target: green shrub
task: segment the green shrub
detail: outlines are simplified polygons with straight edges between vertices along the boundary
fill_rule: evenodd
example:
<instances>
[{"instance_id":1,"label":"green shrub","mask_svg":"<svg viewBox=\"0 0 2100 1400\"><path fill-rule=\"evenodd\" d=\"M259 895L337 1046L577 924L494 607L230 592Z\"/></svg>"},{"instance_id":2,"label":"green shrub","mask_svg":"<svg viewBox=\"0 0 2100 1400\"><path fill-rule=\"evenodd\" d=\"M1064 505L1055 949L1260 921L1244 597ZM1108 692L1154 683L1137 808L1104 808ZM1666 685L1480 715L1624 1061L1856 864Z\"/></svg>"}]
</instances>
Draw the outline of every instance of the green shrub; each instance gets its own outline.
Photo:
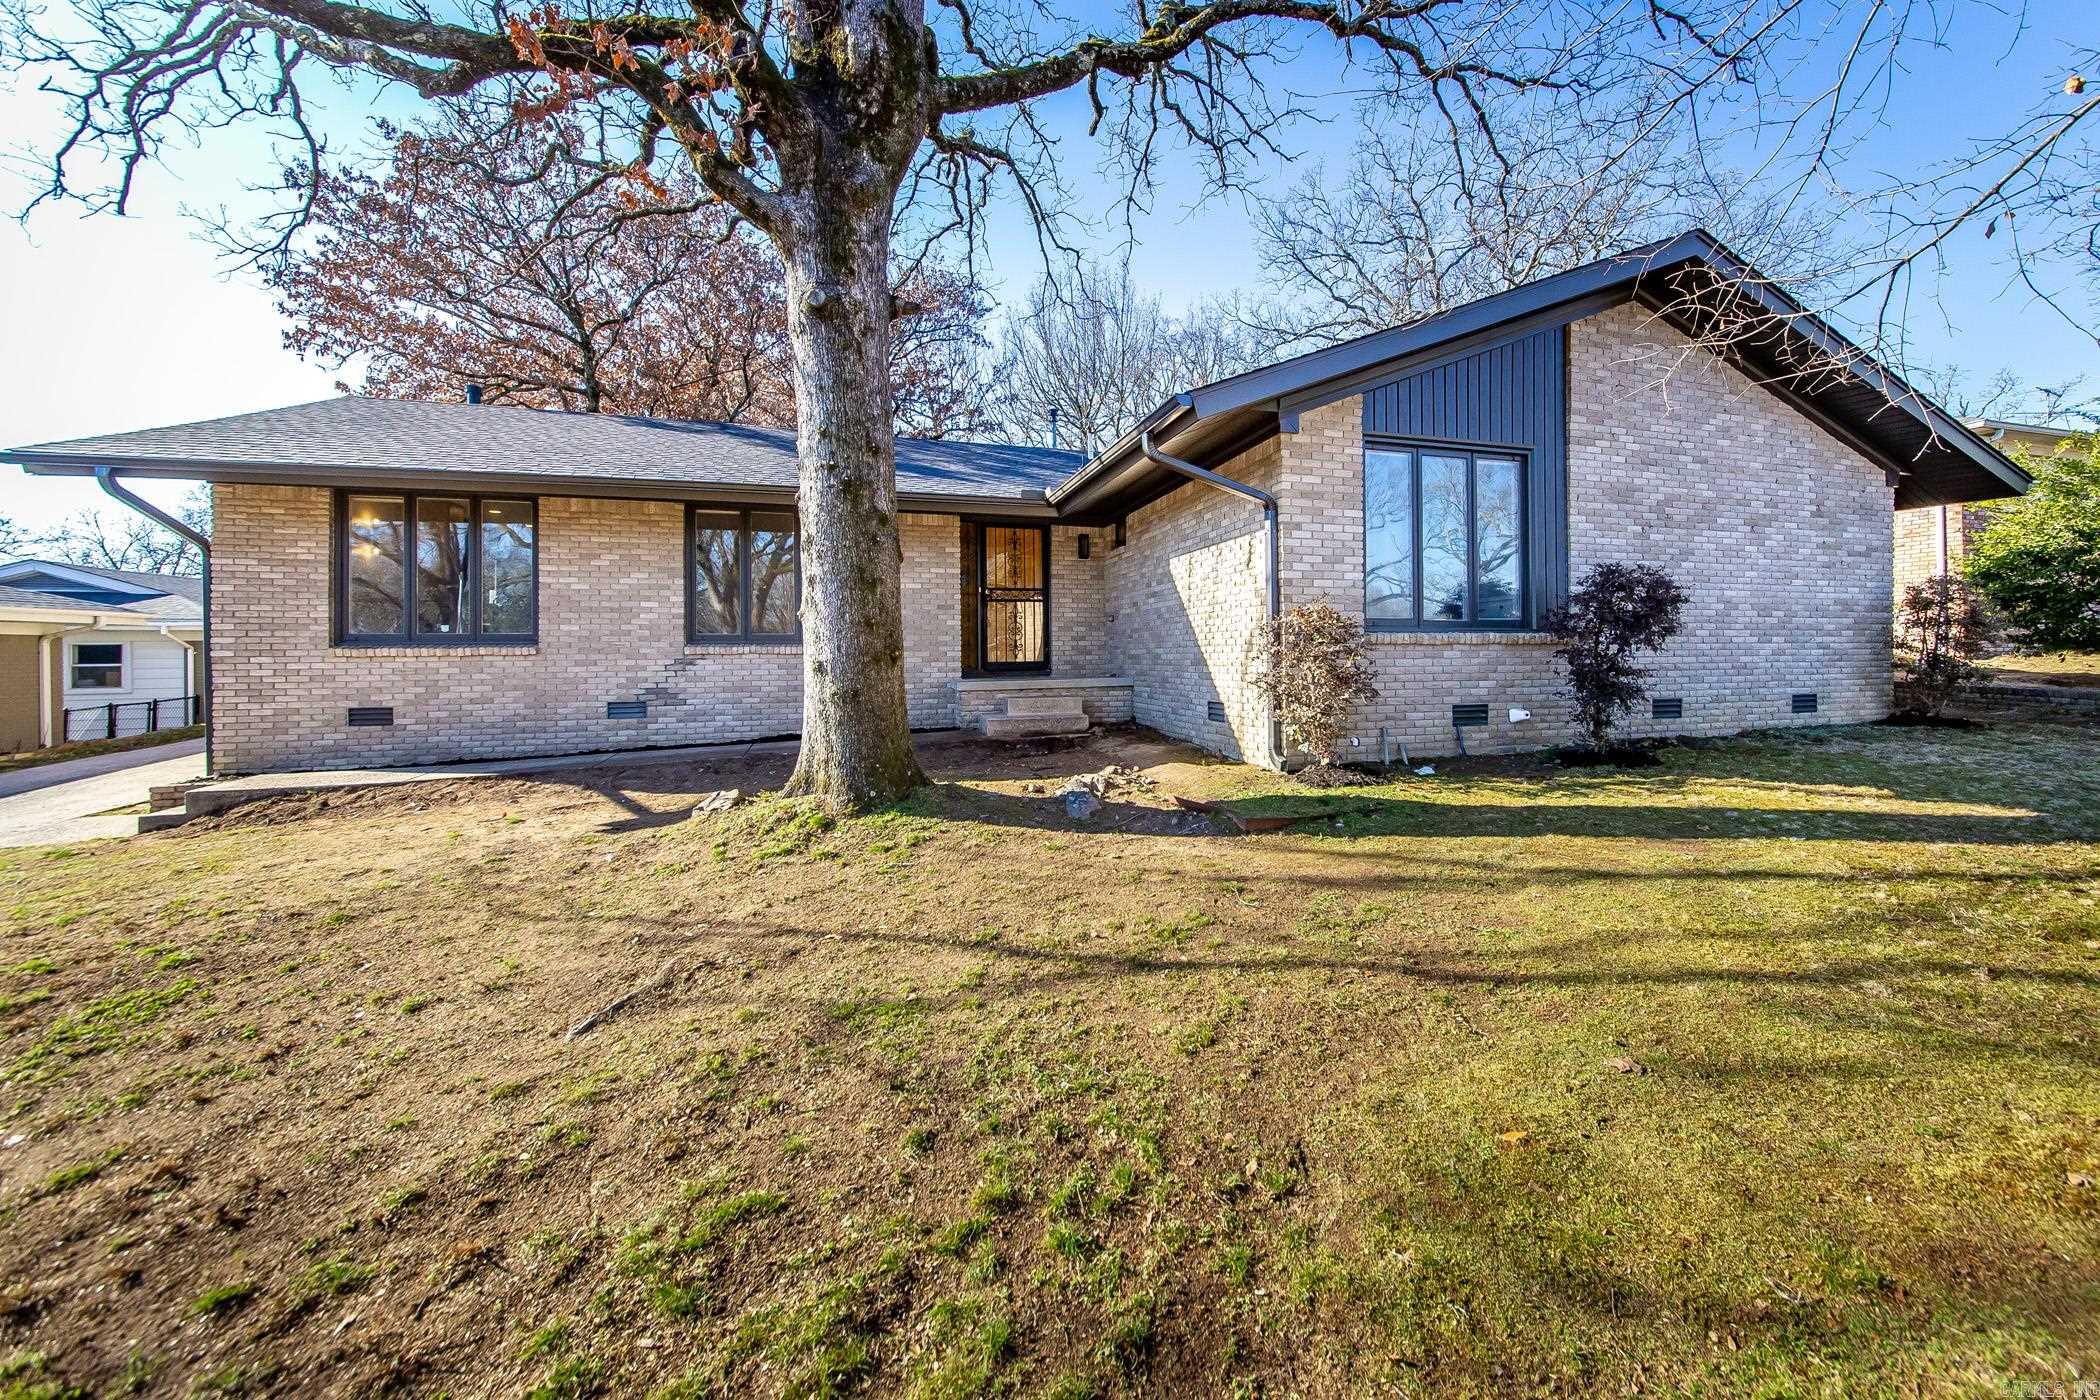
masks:
<instances>
[{"instance_id":1,"label":"green shrub","mask_svg":"<svg viewBox=\"0 0 2100 1400\"><path fill-rule=\"evenodd\" d=\"M2088 435L2072 440L2060 454L2030 463L2035 483L2026 496L1994 509L1982 533L1972 543L1964 565L1965 576L2005 617L2027 645L2050 650L2100 650L2100 436Z\"/></svg>"}]
</instances>

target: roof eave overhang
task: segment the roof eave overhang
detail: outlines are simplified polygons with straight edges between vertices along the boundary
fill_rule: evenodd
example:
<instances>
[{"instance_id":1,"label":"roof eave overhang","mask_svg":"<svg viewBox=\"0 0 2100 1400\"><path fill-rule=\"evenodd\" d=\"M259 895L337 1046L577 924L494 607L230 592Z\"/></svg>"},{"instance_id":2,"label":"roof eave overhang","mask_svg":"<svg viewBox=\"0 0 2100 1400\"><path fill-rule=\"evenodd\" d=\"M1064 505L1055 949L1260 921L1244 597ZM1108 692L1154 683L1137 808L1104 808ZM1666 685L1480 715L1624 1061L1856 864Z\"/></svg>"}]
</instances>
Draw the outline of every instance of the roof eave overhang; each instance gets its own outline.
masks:
<instances>
[{"instance_id":1,"label":"roof eave overhang","mask_svg":"<svg viewBox=\"0 0 2100 1400\"><path fill-rule=\"evenodd\" d=\"M1822 319L1756 273L1754 269L1711 236L1696 233L1697 255L1679 260L1679 267L1702 264L1734 294L1750 298L1784 334L1799 338L1825 359L1829 367L1862 382L1881 396L1886 405L1907 415L1925 429L1929 440L1941 442L2007 489L2003 494L2022 494L2032 485L2032 478L1993 444L1894 374ZM1654 290L1674 267L1635 282L1635 290L1646 305L1665 311L1671 301ZM1859 424L1841 424L1844 431L1858 432ZM1806 402L1806 395L1790 392L1797 403ZM1972 499L1992 499L1994 495L1978 494Z\"/></svg>"},{"instance_id":2,"label":"roof eave overhang","mask_svg":"<svg viewBox=\"0 0 2100 1400\"><path fill-rule=\"evenodd\" d=\"M797 495L795 488L750 484L653 481L567 474L438 471L319 465L273 465L205 460L129 459L16 450L0 453L0 460L37 475L85 476L106 465L127 476L260 485L347 488L393 487L428 490L435 486L483 494L509 492L527 495L708 502L751 505L793 505ZM909 513L979 515L1051 519L1060 514L1043 495L1012 497L899 491L898 508Z\"/></svg>"},{"instance_id":3,"label":"roof eave overhang","mask_svg":"<svg viewBox=\"0 0 2100 1400\"><path fill-rule=\"evenodd\" d=\"M1659 311L1671 300L1663 291L1675 275L1698 265L1752 300L1784 330L1874 390L1891 407L1908 415L1976 471L1972 486L1934 493L1980 500L2025 492L2032 480L1996 447L1874 361L1820 318L1807 311L1706 232L1695 230L1460 307L1441 315L1230 378L1170 399L1048 495L1061 508L1109 505L1146 473L1138 445L1147 431L1164 446L1224 414L1267 414L1274 430L1292 431L1298 412L1348 396L1388 377L1459 356L1518 329L1572 321L1635 299ZM1764 382L1841 441L1891 472L1892 484L1914 468L1871 441L1869 436L1777 377Z\"/></svg>"},{"instance_id":4,"label":"roof eave overhang","mask_svg":"<svg viewBox=\"0 0 2100 1400\"><path fill-rule=\"evenodd\" d=\"M71 627L84 629L115 624L125 627L152 630L161 625L159 620L148 614L134 613L118 608L79 611L0 604L0 623L33 624L42 627L64 628Z\"/></svg>"}]
</instances>

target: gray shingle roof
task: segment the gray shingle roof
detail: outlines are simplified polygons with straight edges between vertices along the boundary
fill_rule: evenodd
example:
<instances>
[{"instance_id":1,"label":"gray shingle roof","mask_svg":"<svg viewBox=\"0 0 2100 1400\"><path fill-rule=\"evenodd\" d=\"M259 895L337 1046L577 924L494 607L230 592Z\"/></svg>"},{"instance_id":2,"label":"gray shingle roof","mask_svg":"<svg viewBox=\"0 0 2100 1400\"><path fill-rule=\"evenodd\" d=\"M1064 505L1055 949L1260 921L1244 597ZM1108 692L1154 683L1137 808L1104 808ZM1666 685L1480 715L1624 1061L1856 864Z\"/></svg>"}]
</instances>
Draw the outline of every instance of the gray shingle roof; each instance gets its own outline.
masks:
<instances>
[{"instance_id":1,"label":"gray shingle roof","mask_svg":"<svg viewBox=\"0 0 2100 1400\"><path fill-rule=\"evenodd\" d=\"M0 584L0 607L77 611L92 613L111 611L112 605L99 603Z\"/></svg>"},{"instance_id":2,"label":"gray shingle roof","mask_svg":"<svg viewBox=\"0 0 2100 1400\"><path fill-rule=\"evenodd\" d=\"M90 574L120 583L153 590L185 600L194 605L202 605L201 578L195 575L185 575L160 572L116 569L71 562L22 559L11 562L30 564L52 562L68 570Z\"/></svg>"},{"instance_id":3,"label":"gray shingle roof","mask_svg":"<svg viewBox=\"0 0 2100 1400\"><path fill-rule=\"evenodd\" d=\"M136 625L148 627L159 624L178 626L200 624L202 616L201 602L168 595L137 599L122 603L101 602L0 584L0 609L33 609L46 612L60 611L108 617L123 615L138 619Z\"/></svg>"},{"instance_id":4,"label":"gray shingle roof","mask_svg":"<svg viewBox=\"0 0 2100 1400\"><path fill-rule=\"evenodd\" d=\"M189 424L36 445L0 454L23 465L111 465L136 468L194 466L281 470L288 481L319 471L428 472L497 478L544 477L663 486L750 487L793 491L798 477L794 433L776 428L535 410L517 407L346 397ZM1044 492L1083 464L1079 453L997 444L901 439L897 443L898 489L902 495L1042 502Z\"/></svg>"}]
</instances>

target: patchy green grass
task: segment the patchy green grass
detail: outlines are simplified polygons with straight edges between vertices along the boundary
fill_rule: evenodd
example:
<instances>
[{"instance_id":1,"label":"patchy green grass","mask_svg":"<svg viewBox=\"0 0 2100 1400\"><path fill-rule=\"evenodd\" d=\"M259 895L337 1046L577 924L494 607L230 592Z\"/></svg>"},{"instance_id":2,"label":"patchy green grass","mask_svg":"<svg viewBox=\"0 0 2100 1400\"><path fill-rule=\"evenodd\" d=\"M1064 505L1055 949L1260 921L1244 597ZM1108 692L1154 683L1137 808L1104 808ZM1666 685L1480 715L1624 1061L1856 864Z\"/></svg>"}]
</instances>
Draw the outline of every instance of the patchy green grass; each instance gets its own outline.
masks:
<instances>
[{"instance_id":1,"label":"patchy green grass","mask_svg":"<svg viewBox=\"0 0 2100 1400\"><path fill-rule=\"evenodd\" d=\"M630 1395L1441 1395L1948 1396L2071 1393L2100 1368L2100 734L2009 722L1971 731L1823 728L1665 750L1659 769L1563 771L1529 760L1437 761L1438 774L1321 794L1159 744L1138 761L1165 792L1316 818L1283 833L1241 838L1157 802L1117 797L1089 824L1068 821L1044 780L1129 759L1123 744L958 770L893 811L843 822L773 799L684 822L693 793L777 783L783 769L732 765L508 784L446 784L241 815L126 844L0 854L0 993L48 992L0 1019L6 1112L0 1279L24 1394L120 1394L138 1357L146 1393ZM671 961L676 975L573 1041L566 1030Z\"/></svg>"}]
</instances>

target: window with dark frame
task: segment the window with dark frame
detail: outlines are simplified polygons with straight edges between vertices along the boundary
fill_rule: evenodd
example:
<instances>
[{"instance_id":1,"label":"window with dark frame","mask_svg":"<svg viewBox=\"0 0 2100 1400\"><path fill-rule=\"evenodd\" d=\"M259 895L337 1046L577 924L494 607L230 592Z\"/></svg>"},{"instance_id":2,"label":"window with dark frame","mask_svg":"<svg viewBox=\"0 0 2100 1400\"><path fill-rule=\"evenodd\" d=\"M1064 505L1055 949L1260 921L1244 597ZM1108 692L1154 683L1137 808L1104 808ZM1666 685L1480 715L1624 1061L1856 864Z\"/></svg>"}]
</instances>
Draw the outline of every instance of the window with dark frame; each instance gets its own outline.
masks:
<instances>
[{"instance_id":1,"label":"window with dark frame","mask_svg":"<svg viewBox=\"0 0 2100 1400\"><path fill-rule=\"evenodd\" d=\"M1422 444L1367 447L1364 456L1365 548L1365 620L1370 630L1459 629L1510 629L1525 626L1527 594L1525 456L1517 452Z\"/></svg>"},{"instance_id":2,"label":"window with dark frame","mask_svg":"<svg viewBox=\"0 0 2100 1400\"><path fill-rule=\"evenodd\" d=\"M124 646L120 643L73 643L69 683L72 689L123 689Z\"/></svg>"},{"instance_id":3,"label":"window with dark frame","mask_svg":"<svg viewBox=\"0 0 2100 1400\"><path fill-rule=\"evenodd\" d=\"M342 492L338 513L338 639L348 645L460 645L472 643L526 644L536 638L536 501L452 493Z\"/></svg>"},{"instance_id":4,"label":"window with dark frame","mask_svg":"<svg viewBox=\"0 0 2100 1400\"><path fill-rule=\"evenodd\" d=\"M800 639L799 523L794 512L764 509L726 509L696 505L689 509L687 539L688 639L694 643L755 642L790 642Z\"/></svg>"}]
</instances>

